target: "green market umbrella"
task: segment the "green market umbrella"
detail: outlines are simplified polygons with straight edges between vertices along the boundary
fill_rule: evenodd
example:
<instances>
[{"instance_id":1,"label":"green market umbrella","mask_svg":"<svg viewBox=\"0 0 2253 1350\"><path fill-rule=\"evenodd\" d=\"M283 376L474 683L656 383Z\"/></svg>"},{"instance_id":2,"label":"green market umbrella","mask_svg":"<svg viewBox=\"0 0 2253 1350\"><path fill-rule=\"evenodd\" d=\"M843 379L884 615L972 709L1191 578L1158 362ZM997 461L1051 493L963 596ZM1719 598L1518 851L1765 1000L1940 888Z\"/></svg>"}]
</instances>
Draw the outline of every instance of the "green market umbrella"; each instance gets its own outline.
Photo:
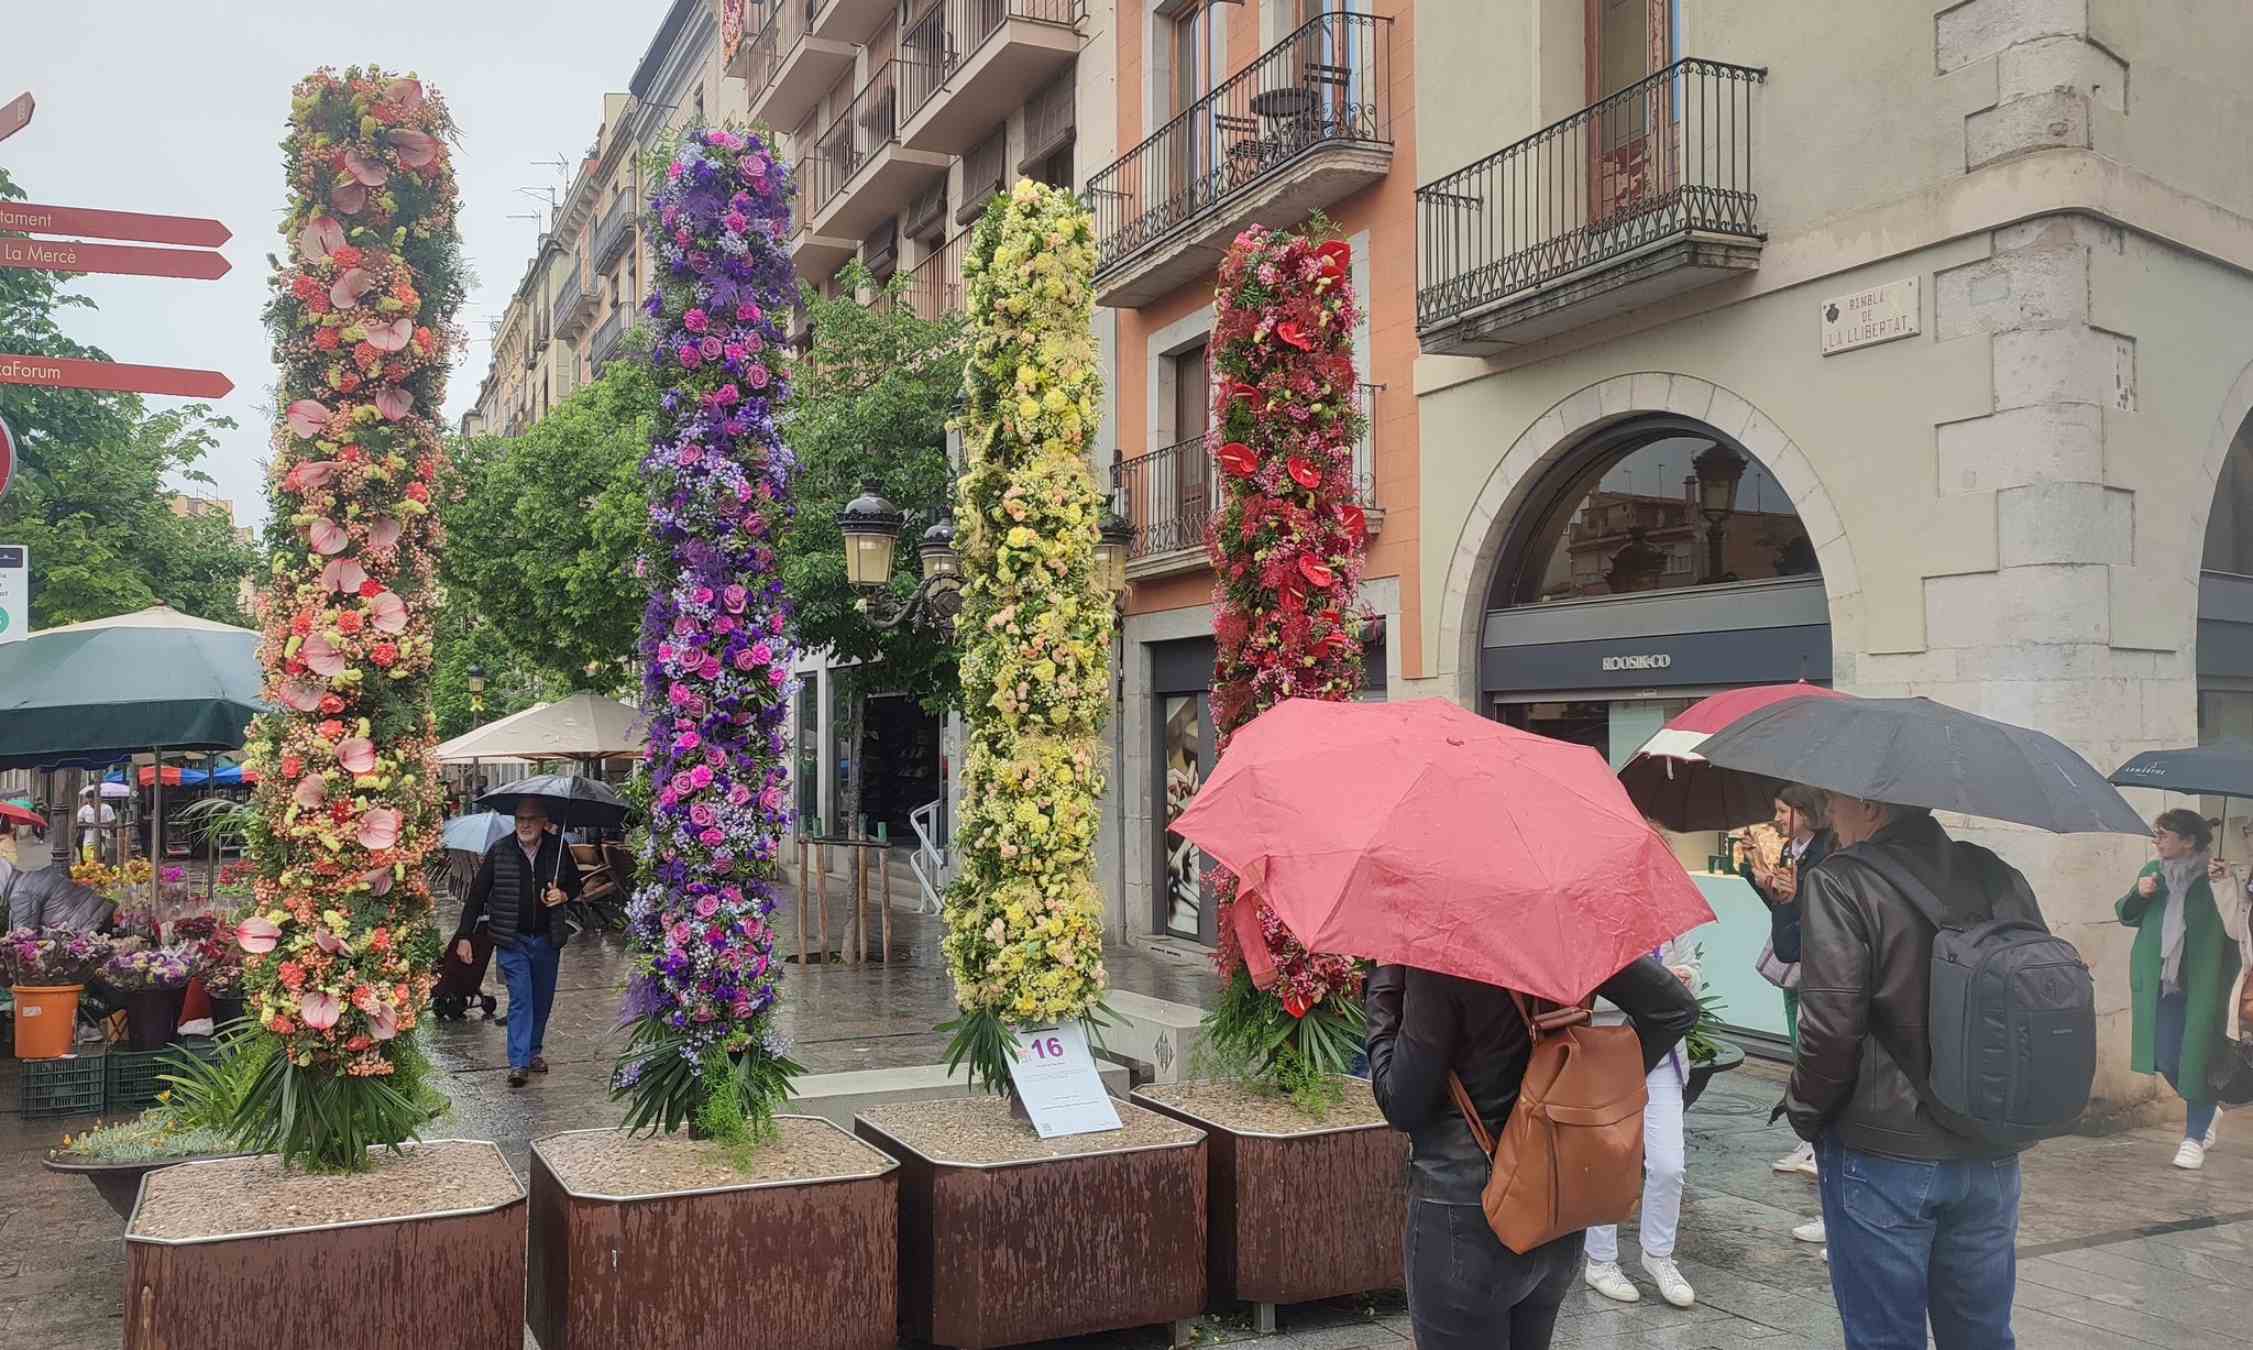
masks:
<instances>
[{"instance_id":1,"label":"green market umbrella","mask_svg":"<svg viewBox=\"0 0 2253 1350\"><path fill-rule=\"evenodd\" d=\"M265 710L255 632L184 615L163 605L125 615L43 630L14 643L0 644L0 769L119 760L149 750L222 750L242 747L248 720Z\"/></svg>"}]
</instances>

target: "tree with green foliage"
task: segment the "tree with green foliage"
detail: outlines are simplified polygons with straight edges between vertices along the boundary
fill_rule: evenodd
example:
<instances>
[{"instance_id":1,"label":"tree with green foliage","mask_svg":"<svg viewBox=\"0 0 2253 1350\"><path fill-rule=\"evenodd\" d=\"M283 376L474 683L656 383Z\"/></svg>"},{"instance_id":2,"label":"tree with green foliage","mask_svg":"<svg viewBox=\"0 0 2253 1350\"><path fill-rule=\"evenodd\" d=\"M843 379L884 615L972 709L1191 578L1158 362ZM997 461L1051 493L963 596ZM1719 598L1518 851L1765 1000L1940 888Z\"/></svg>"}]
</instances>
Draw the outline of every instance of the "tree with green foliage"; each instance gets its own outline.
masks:
<instances>
[{"instance_id":1,"label":"tree with green foliage","mask_svg":"<svg viewBox=\"0 0 2253 1350\"><path fill-rule=\"evenodd\" d=\"M199 402L152 414L138 395L0 384L0 413L19 441L13 484L0 500L0 540L30 550L32 621L34 628L106 617L162 603L198 616L237 625L247 621L237 602L242 579L258 568L257 550L237 538L228 520L218 515L182 516L170 508L179 486L212 484L200 467L218 444L217 434L236 425ZM60 323L64 310L93 307L90 298L66 292L67 276L26 269L0 269L0 351L108 361L107 353L69 339ZM0 200L22 199L25 193L0 169Z\"/></svg>"},{"instance_id":2,"label":"tree with green foliage","mask_svg":"<svg viewBox=\"0 0 2253 1350\"><path fill-rule=\"evenodd\" d=\"M847 581L839 513L870 479L909 514L892 583L893 598L904 603L919 578L914 564L916 537L951 505L954 473L946 454L946 427L962 391L965 324L958 314L925 319L901 300L904 278L878 286L856 262L842 276L843 299L806 294L814 345L795 367L796 390L784 436L799 462L797 519L780 544L782 576L796 609L794 627L806 651L828 651L845 705L844 744L858 747L864 734L866 697L877 690L905 694L936 715L959 702L956 650L932 633L904 624L885 630L870 620L862 598ZM861 783L855 773L844 786L843 815L858 817ZM870 304L850 297L861 291L874 291Z\"/></svg>"}]
</instances>

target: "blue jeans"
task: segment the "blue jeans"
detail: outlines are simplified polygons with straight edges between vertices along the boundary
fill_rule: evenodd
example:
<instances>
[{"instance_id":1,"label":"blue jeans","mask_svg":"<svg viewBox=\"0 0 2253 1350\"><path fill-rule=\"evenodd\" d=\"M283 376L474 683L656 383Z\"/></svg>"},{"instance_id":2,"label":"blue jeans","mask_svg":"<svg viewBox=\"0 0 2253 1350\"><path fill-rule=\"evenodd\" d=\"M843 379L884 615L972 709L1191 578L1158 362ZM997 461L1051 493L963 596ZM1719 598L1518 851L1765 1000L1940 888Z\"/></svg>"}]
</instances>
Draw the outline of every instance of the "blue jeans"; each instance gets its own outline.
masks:
<instances>
[{"instance_id":1,"label":"blue jeans","mask_svg":"<svg viewBox=\"0 0 2253 1350\"><path fill-rule=\"evenodd\" d=\"M546 935L519 935L511 945L495 952L509 993L509 1013L506 1031L510 1069L522 1072L543 1052L545 1029L549 1019L557 983L560 951Z\"/></svg>"},{"instance_id":2,"label":"blue jeans","mask_svg":"<svg viewBox=\"0 0 2253 1350\"><path fill-rule=\"evenodd\" d=\"M2187 1100L2185 1139L2202 1141L2216 1116L2216 1105L2210 1101L2191 1101L2180 1080L2180 1069L2188 1012L2188 993L2162 994L2158 1002L2155 1029L2155 1063L2173 1088ZM2207 1095L2204 1084L2192 1084L2202 1097Z\"/></svg>"},{"instance_id":3,"label":"blue jeans","mask_svg":"<svg viewBox=\"0 0 2253 1350\"><path fill-rule=\"evenodd\" d=\"M1893 1159L1846 1148L1832 1131L1818 1144L1819 1186L1833 1288L1850 1350L1924 1350L1928 1317L1936 1350L2014 1350L2011 1322L2021 1187L2018 1158L1934 1162Z\"/></svg>"}]
</instances>

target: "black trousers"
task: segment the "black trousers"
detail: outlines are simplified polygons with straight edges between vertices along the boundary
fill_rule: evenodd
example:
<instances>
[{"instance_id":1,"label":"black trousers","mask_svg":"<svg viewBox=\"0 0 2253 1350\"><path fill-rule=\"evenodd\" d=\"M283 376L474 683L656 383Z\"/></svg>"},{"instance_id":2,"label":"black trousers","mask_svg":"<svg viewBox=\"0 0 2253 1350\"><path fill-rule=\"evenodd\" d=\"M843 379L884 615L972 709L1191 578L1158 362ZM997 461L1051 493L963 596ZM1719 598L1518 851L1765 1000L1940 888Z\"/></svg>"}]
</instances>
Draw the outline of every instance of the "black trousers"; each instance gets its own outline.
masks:
<instances>
[{"instance_id":1,"label":"black trousers","mask_svg":"<svg viewBox=\"0 0 2253 1350\"><path fill-rule=\"evenodd\" d=\"M1521 1256L1506 1249L1492 1231L1480 1206L1411 1199L1404 1250L1409 1308L1417 1350L1545 1350L1550 1346L1562 1304L1569 1293L1583 1256L1584 1234L1575 1232Z\"/></svg>"}]
</instances>

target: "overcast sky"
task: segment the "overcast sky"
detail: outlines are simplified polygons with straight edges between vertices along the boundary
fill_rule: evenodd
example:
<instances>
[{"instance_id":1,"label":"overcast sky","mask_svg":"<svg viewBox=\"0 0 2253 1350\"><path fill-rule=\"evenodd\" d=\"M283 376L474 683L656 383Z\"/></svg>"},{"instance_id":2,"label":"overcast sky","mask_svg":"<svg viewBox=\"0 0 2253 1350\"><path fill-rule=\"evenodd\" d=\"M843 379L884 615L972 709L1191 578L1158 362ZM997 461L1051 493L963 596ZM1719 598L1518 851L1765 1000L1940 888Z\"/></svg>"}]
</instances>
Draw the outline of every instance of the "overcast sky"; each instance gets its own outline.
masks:
<instances>
[{"instance_id":1,"label":"overcast sky","mask_svg":"<svg viewBox=\"0 0 2253 1350\"><path fill-rule=\"evenodd\" d=\"M415 73L447 98L462 135L456 162L466 251L477 278L461 320L473 341L451 375L448 421L472 401L491 355L487 320L499 317L535 245L535 224L512 216L546 208L516 189L564 185L551 160L577 158L595 138L604 92L623 91L667 6L663 0L396 0L360 5L237 0L99 0L46 4L0 0L0 103L28 89L38 101L33 123L0 145L0 162L33 202L219 218L234 234L223 250L233 269L218 282L99 276L75 283L100 309L71 312L70 331L123 362L220 369L237 388L218 408L241 423L209 469L245 524L262 523L264 490L258 466L266 451L273 371L260 317L284 194L279 145L293 82L318 66L374 63Z\"/></svg>"}]
</instances>

